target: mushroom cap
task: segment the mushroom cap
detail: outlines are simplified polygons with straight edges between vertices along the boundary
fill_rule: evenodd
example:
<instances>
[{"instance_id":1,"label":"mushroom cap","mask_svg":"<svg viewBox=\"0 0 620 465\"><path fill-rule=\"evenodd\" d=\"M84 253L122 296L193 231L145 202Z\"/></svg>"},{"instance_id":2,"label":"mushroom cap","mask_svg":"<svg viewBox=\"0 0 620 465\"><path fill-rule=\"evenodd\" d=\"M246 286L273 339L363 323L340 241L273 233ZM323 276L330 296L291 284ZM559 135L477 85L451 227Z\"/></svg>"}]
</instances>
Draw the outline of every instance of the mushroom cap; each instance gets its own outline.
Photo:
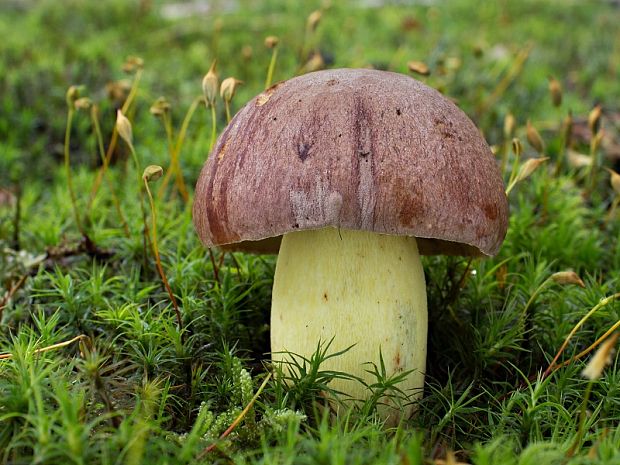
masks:
<instances>
[{"instance_id":1,"label":"mushroom cap","mask_svg":"<svg viewBox=\"0 0 620 465\"><path fill-rule=\"evenodd\" d=\"M422 254L493 255L498 251L506 234L508 219L508 205L501 176L493 155L483 137L471 120L449 100L433 89L410 77L396 73L364 69L338 69L310 73L276 84L254 98L240 110L220 136L199 177L193 210L195 227L205 246L221 246L228 249L277 254L281 236L292 231L330 227L372 231L383 234L415 236Z\"/></svg>"}]
</instances>

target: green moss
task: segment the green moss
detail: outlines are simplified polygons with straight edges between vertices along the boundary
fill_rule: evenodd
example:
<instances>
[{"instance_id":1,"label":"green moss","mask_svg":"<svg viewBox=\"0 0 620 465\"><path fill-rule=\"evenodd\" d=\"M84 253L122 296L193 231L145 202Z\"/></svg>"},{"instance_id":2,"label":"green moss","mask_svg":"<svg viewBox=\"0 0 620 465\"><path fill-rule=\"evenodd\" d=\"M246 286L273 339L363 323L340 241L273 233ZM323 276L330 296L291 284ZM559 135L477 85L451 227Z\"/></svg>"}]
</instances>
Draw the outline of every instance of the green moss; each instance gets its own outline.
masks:
<instances>
[{"instance_id":1,"label":"green moss","mask_svg":"<svg viewBox=\"0 0 620 465\"><path fill-rule=\"evenodd\" d=\"M163 123L149 113L149 106L162 94L171 102L171 121L175 135L214 57L221 77L233 76L244 81L232 103L234 112L263 88L270 55L262 40L272 33L281 38L275 80L298 74L311 50L320 51L329 67L368 65L407 73L407 60L422 60L432 68L430 77L421 78L454 99L479 124L489 143L508 148L511 138L503 135L503 118L512 111L527 158L537 156L526 142L524 125L529 119L542 134L550 160L510 193L511 220L505 244L497 257L469 262L459 257L424 257L430 320L428 367L424 394L413 417L388 430L379 421L376 398L332 418L323 395L334 379L348 375L320 368L323 361L335 355L326 343L307 359L299 359L287 379L272 378L247 416L206 460L222 463L428 463L454 449L460 461L481 464L619 463L620 449L617 357L592 386L584 438L573 457L565 457L575 440L587 382L580 374L588 357L541 377L574 325L604 298L617 292L620 275L620 218L608 214L615 196L604 168L613 166L604 145L594 179L588 179L588 168L555 167L564 154L558 124L571 109L577 127L572 148L588 154L586 115L596 101L604 105L603 125L611 141L617 143L616 103L620 98L617 7L607 3L543 1L474 2L463 0L414 5L388 3L380 8L360 8L356 1L331 2L314 34L303 43L306 16L324 3L273 0L229 2L237 8L181 19L165 19L160 12L166 1L6 1L0 7L0 185L19 194L19 222L13 202L0 199L0 352L13 355L0 361L0 463L200 463L195 459L227 427L255 393L269 369L269 315L275 258L215 252L214 261L197 240L191 220L192 189L209 148L210 114L201 104L189 124L179 163L191 196L187 204L170 188L156 199L161 260L184 317L184 331L180 331L150 254L144 260L137 174L122 142L115 151L108 175L90 209L86 208L100 162L91 120L87 112L76 112L69 145L79 213L97 249L88 251L75 224L62 163L67 87L79 84L98 106L105 147L109 144L119 103L108 98L106 84L134 77L120 70L127 55L139 55L146 63L130 117L140 164L160 164L167 172L170 158ZM561 362L587 348L620 319L620 304L611 301L589 318L565 347ZM553 272L575 269L586 288L547 282ZM552 107L547 88L550 74L561 82L564 90L562 107ZM380 365L369 369L377 379L376 392L399 392ZM130 232L126 236L109 187L113 185ZM226 124L222 105L217 106L218 132ZM80 336L85 336L46 352L35 351ZM521 69L515 57L532 46ZM507 75L505 90L495 90Z\"/></svg>"}]
</instances>

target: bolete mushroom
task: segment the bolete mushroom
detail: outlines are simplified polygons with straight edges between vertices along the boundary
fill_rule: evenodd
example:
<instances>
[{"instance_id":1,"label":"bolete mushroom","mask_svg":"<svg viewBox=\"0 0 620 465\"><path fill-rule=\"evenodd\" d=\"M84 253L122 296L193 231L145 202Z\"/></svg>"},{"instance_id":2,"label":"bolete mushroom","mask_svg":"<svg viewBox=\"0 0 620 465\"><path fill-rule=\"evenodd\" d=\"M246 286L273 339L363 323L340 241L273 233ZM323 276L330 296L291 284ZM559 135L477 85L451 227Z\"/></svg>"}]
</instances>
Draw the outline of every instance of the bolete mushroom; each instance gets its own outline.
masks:
<instances>
[{"instance_id":1,"label":"bolete mushroom","mask_svg":"<svg viewBox=\"0 0 620 465\"><path fill-rule=\"evenodd\" d=\"M250 101L222 132L197 181L193 221L205 246L262 253L278 253L272 296L271 335L272 358L282 360L284 350L308 357L317 349L317 342L333 340L332 351L354 346L347 353L329 360L329 368L350 373L372 383L368 362L379 364L380 350L389 374L412 371L399 388L410 394L421 394L426 361L427 311L424 273L418 254L489 255L497 253L507 230L508 207L501 175L487 143L470 119L450 101L435 90L405 75L366 69L337 69L306 74L274 85ZM339 380L334 387L358 399L369 394L361 383Z\"/></svg>"}]
</instances>

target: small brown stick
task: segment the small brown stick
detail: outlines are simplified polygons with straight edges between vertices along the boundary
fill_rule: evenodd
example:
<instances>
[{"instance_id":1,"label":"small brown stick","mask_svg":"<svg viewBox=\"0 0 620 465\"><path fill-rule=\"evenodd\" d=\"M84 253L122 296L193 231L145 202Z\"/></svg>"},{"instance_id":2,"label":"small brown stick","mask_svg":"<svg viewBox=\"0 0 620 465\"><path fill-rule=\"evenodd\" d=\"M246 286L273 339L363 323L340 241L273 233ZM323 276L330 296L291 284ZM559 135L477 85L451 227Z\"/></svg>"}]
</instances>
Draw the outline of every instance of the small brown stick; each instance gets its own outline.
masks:
<instances>
[{"instance_id":1,"label":"small brown stick","mask_svg":"<svg viewBox=\"0 0 620 465\"><path fill-rule=\"evenodd\" d=\"M236 427L243 419L247 414L254 404L266 386L272 375L271 371L262 383L257 391L253 397L247 405L228 428L220 435L219 440L226 438ZM217 447L217 443L213 443L202 451L197 457L198 461L199 460L203 459L206 455L212 451Z\"/></svg>"},{"instance_id":2,"label":"small brown stick","mask_svg":"<svg viewBox=\"0 0 620 465\"><path fill-rule=\"evenodd\" d=\"M557 362L559 358L565 349L568 344L570 340L581 326L596 312L601 308L614 301L615 299L620 298L620 292L603 299L586 314L574 327L566 338L556 355L548 367L545 371L542 376L543 379L553 372Z\"/></svg>"},{"instance_id":3,"label":"small brown stick","mask_svg":"<svg viewBox=\"0 0 620 465\"><path fill-rule=\"evenodd\" d=\"M69 340L54 344L40 349L36 349L33 353L36 354L45 352L53 350L67 346L72 344L77 341L84 339L88 339L88 336L82 334ZM14 355L10 353L5 354L0 354L0 359L11 359Z\"/></svg>"},{"instance_id":4,"label":"small brown stick","mask_svg":"<svg viewBox=\"0 0 620 465\"><path fill-rule=\"evenodd\" d=\"M542 374L540 379L543 380L559 369L568 365L580 359L586 355L608 338L620 325L620 321L616 322L613 326L600 337L589 347L568 360L558 364L557 362L570 340L576 332L589 318L593 314L601 308L619 298L620 298L620 292L603 299L586 314L575 326L568 335L552 361L547 368ZM512 393L525 387L526 383L536 379L536 374L528 377L526 381L520 383L517 388L502 395L498 398L499 402L507 397Z\"/></svg>"},{"instance_id":5,"label":"small brown stick","mask_svg":"<svg viewBox=\"0 0 620 465\"><path fill-rule=\"evenodd\" d=\"M608 338L620 325L620 320L613 325L601 336L593 343L590 346L571 358L557 365L552 369L552 373L561 368L567 366L576 361L580 359L586 355L591 352Z\"/></svg>"}]
</instances>

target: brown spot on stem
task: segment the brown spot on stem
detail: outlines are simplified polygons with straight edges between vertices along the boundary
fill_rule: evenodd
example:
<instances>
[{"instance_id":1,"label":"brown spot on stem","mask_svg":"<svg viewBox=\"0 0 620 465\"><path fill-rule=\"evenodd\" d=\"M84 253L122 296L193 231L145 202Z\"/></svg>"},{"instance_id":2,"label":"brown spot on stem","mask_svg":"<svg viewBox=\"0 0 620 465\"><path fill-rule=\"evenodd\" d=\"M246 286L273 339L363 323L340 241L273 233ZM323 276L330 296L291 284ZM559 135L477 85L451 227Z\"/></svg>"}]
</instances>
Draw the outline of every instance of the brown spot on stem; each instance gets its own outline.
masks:
<instances>
[{"instance_id":1,"label":"brown spot on stem","mask_svg":"<svg viewBox=\"0 0 620 465\"><path fill-rule=\"evenodd\" d=\"M395 371L402 371L401 363L401 359L400 352L397 352L394 358L394 363Z\"/></svg>"}]
</instances>

